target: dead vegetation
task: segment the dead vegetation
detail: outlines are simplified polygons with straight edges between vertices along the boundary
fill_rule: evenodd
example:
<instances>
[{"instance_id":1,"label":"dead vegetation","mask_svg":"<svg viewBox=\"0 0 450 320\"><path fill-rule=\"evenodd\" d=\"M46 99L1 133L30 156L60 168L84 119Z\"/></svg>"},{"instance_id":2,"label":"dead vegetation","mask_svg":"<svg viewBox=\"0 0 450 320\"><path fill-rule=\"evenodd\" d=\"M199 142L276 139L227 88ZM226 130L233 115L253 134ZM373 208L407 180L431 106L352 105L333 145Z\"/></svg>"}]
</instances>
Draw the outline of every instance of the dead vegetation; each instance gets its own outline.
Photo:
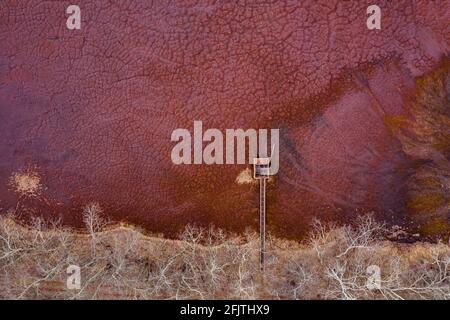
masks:
<instances>
[{"instance_id":1,"label":"dead vegetation","mask_svg":"<svg viewBox=\"0 0 450 320\"><path fill-rule=\"evenodd\" d=\"M414 97L405 97L409 104L409 110L412 117L400 116L390 117L387 121L388 126L394 135L399 141L405 154L413 164L414 171L407 183L406 205L410 212L410 217L419 232L425 236L442 236L450 233L450 124L450 59L444 58L440 66L430 73L421 77L416 78L416 91Z\"/></svg>"},{"instance_id":2,"label":"dead vegetation","mask_svg":"<svg viewBox=\"0 0 450 320\"><path fill-rule=\"evenodd\" d=\"M14 213L0 215L0 298L7 299L252 299L256 298L289 299L450 299L450 247L442 243L433 244L419 243L408 245L384 241L386 229L370 216L362 217L355 226L335 226L316 223L307 242L301 243L270 238L268 243L266 272L263 277L258 271L258 240L256 235L250 232L240 236L225 234L222 230L187 227L179 240L170 240L156 237L147 237L133 228L125 226L107 227L99 204L90 204L84 211L83 216L87 233L78 233L60 226L37 219L28 228L17 224ZM69 290L66 284L68 277L67 270L70 265L80 266L81 279L79 288Z\"/></svg>"},{"instance_id":3,"label":"dead vegetation","mask_svg":"<svg viewBox=\"0 0 450 320\"><path fill-rule=\"evenodd\" d=\"M37 197L40 193L43 187L41 183L41 179L35 168L29 167L25 171L21 172L16 172L10 179L9 185L13 190L15 192L22 197Z\"/></svg>"}]
</instances>

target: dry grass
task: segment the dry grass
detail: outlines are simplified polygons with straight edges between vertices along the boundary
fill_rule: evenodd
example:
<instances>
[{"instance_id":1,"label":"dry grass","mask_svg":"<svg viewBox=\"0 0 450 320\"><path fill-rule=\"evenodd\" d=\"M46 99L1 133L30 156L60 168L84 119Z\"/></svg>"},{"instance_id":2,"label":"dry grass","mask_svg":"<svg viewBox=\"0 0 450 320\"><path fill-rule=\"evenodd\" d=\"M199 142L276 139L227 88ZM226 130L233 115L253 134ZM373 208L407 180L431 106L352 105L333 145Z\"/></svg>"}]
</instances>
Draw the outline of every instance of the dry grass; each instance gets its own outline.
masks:
<instances>
[{"instance_id":1,"label":"dry grass","mask_svg":"<svg viewBox=\"0 0 450 320\"><path fill-rule=\"evenodd\" d=\"M259 298L290 299L450 299L450 249L448 245L419 243L412 245L405 245L384 241L386 229L369 216L362 217L356 226L332 226L316 223L308 240L301 244L296 242L270 238L268 243L266 272L262 276L258 271L258 239L254 233L238 236L228 235L220 230L188 227L178 240L171 240L155 237L147 237L132 227L124 226L106 228L99 204L88 205L83 214L87 232L83 234L37 219L27 228L17 224L13 213L0 216L0 298L9 299L250 299ZM81 288L73 290L66 288L67 268L71 265L78 265L81 270ZM380 278L374 280L371 276L379 268Z\"/></svg>"},{"instance_id":2,"label":"dry grass","mask_svg":"<svg viewBox=\"0 0 450 320\"><path fill-rule=\"evenodd\" d=\"M39 195L42 189L41 179L39 175L34 168L29 168L23 172L17 172L11 177L9 185L14 191L21 196L26 197L35 197Z\"/></svg>"}]
</instances>

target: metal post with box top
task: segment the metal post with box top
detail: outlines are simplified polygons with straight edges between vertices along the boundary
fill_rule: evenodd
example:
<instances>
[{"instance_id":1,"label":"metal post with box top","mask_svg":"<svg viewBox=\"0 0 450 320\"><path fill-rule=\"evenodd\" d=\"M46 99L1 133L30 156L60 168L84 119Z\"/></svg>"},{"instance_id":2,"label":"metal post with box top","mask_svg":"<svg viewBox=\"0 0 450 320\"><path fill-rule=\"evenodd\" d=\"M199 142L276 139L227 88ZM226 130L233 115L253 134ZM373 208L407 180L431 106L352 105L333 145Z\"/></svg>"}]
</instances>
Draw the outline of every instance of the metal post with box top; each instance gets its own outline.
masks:
<instances>
[{"instance_id":1,"label":"metal post with box top","mask_svg":"<svg viewBox=\"0 0 450 320\"><path fill-rule=\"evenodd\" d=\"M254 170L253 174L254 178L260 180L260 188L259 211L259 217L260 219L259 223L260 227L260 269L263 273L264 269L265 247L265 234L266 212L266 183L270 176L270 158L254 158Z\"/></svg>"}]
</instances>

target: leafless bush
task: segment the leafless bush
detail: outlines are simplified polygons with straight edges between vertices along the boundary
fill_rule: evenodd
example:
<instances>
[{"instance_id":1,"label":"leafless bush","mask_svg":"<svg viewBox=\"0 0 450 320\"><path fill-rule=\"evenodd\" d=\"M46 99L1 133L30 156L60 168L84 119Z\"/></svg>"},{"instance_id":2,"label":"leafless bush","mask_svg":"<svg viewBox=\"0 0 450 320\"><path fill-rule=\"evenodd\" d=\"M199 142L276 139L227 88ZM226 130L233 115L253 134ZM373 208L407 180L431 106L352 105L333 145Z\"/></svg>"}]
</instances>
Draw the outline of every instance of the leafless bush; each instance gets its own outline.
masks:
<instances>
[{"instance_id":1,"label":"leafless bush","mask_svg":"<svg viewBox=\"0 0 450 320\"><path fill-rule=\"evenodd\" d=\"M68 252L70 252L70 245L73 235L63 228L55 229L48 229L48 223L43 223L42 219L36 217L29 228L25 228L18 225L13 220L15 217L13 212L0 217L0 266L1 270L0 283L2 290L1 295L5 298L27 298L40 296L40 285L57 277L67 265Z\"/></svg>"},{"instance_id":2,"label":"leafless bush","mask_svg":"<svg viewBox=\"0 0 450 320\"><path fill-rule=\"evenodd\" d=\"M101 231L104 227L107 221L102 217L103 211L99 204L94 202L87 205L83 210L82 217L87 231L92 238L95 243L97 233Z\"/></svg>"},{"instance_id":3,"label":"leafless bush","mask_svg":"<svg viewBox=\"0 0 450 320\"><path fill-rule=\"evenodd\" d=\"M384 240L387 231L383 224L379 223L370 215L360 217L355 226L345 226L325 225L317 221L305 247L295 250L289 250L288 258L281 265L281 270L270 276L277 280L272 291L278 293L278 297L288 299L443 299L450 298L450 249L448 245L440 244L425 244L403 245L390 242ZM374 272L380 271L378 283L373 283Z\"/></svg>"},{"instance_id":4,"label":"leafless bush","mask_svg":"<svg viewBox=\"0 0 450 320\"><path fill-rule=\"evenodd\" d=\"M181 252L182 262L180 277L179 282L187 297L192 298L226 298L228 297L244 299L254 299L257 295L257 284L255 279L257 262L256 257L256 243L255 238L248 234L244 243L240 243L240 238L227 236L220 230L212 228L206 230L188 226L182 236L182 240L186 241Z\"/></svg>"},{"instance_id":5,"label":"leafless bush","mask_svg":"<svg viewBox=\"0 0 450 320\"><path fill-rule=\"evenodd\" d=\"M50 223L37 218L27 227L19 225L13 212L0 215L0 297L6 299L252 299L256 298L295 299L450 299L450 250L449 245L420 243L412 245L403 245L385 241L385 228L370 216L364 216L353 226L339 226L316 223L308 240L302 243L269 237L267 244L267 255L265 273L261 274L258 267L258 243L256 234L250 232L241 236L227 234L218 229L188 226L178 241L146 236L131 227L124 226L108 227L98 204L89 204L82 213L87 233L65 229L56 222ZM81 288L70 291L66 286L66 268L74 263L82 269ZM373 283L371 268L381 271L378 283Z\"/></svg>"}]
</instances>

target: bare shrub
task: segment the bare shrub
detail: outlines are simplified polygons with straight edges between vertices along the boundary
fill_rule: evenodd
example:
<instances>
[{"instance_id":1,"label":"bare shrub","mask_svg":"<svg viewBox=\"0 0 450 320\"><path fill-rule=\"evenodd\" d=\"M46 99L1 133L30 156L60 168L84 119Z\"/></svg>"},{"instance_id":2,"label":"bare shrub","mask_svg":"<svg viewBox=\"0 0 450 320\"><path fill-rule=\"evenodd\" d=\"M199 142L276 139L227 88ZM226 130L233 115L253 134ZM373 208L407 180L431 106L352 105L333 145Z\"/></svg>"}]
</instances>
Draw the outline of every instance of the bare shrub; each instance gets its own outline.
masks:
<instances>
[{"instance_id":1,"label":"bare shrub","mask_svg":"<svg viewBox=\"0 0 450 320\"><path fill-rule=\"evenodd\" d=\"M182 261L179 283L181 288L188 298L223 298L254 299L257 295L257 285L255 277L257 273L257 265L256 254L257 250L255 238L249 233L244 241L238 237L230 237L224 234L223 231L212 228L207 229L195 228L189 225L181 237L185 242L181 255Z\"/></svg>"},{"instance_id":2,"label":"bare shrub","mask_svg":"<svg viewBox=\"0 0 450 320\"><path fill-rule=\"evenodd\" d=\"M103 212L102 208L98 203L94 202L87 205L83 210L83 221L89 234L93 237L100 231L105 227L106 221L102 216Z\"/></svg>"},{"instance_id":3,"label":"bare shrub","mask_svg":"<svg viewBox=\"0 0 450 320\"><path fill-rule=\"evenodd\" d=\"M450 256L450 249L448 245L440 244L426 244L422 243L411 245L396 244L384 240L387 231L383 224L378 223L371 215L360 217L355 226L346 226L324 225L317 221L305 247L295 250L290 249L284 259L280 264L281 268L271 275L276 280L273 285L272 292L277 292L277 297L285 299L440 299L448 299L450 292L450 272L449 268ZM371 267L381 271L378 285L373 287Z\"/></svg>"},{"instance_id":4,"label":"bare shrub","mask_svg":"<svg viewBox=\"0 0 450 320\"><path fill-rule=\"evenodd\" d=\"M266 266L264 275L259 272L258 257L258 236L251 232L239 236L228 234L216 228L203 228L188 226L178 240L149 237L128 226L107 227L99 204L89 204L82 213L88 233L81 233L63 228L57 221L50 223L37 218L27 227L17 224L14 212L0 215L0 298L7 299L252 299L256 298L293 299L450 299L450 247L445 244L416 243L412 245L398 244L384 240L385 228L371 216L363 216L354 226L339 226L316 223L310 237L303 243L268 237ZM80 266L82 273L81 289L69 291L66 286L66 268L72 264ZM370 266L376 266L381 271L378 286L368 286L374 274L368 271Z\"/></svg>"}]
</instances>

